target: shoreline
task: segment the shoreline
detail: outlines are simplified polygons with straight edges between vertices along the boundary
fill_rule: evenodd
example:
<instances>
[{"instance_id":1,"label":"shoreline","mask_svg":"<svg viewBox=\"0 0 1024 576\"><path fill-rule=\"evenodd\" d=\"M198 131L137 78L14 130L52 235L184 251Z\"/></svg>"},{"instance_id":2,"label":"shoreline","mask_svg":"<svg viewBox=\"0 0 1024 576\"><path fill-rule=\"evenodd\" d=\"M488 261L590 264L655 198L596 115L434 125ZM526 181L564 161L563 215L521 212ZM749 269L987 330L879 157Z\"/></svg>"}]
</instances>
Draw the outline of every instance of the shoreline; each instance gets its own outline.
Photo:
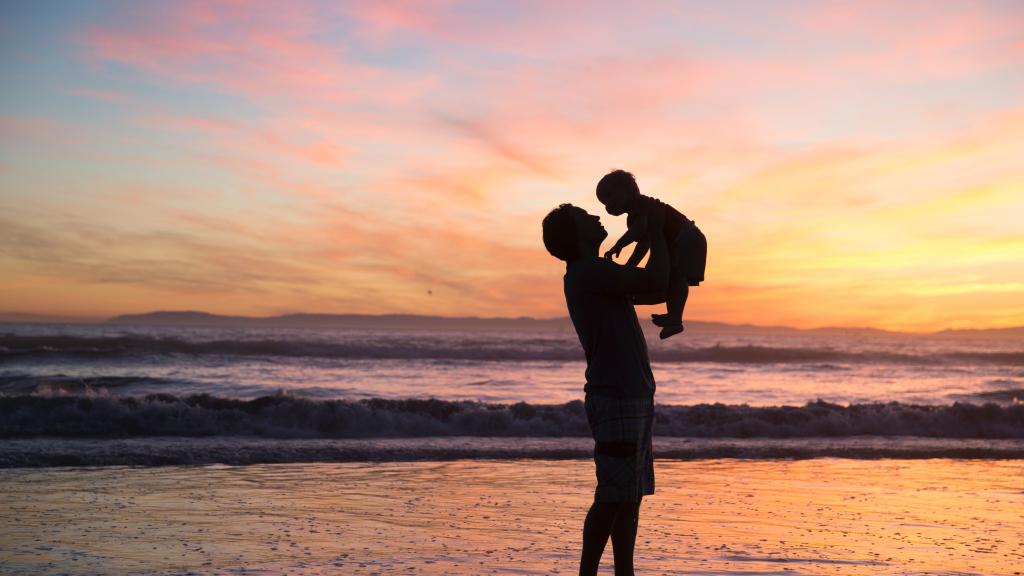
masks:
<instances>
[{"instance_id":1,"label":"shoreline","mask_svg":"<svg viewBox=\"0 0 1024 576\"><path fill-rule=\"evenodd\" d=\"M346 463L375 462L412 462L536 460L540 461L587 460L592 457L593 440L582 437L560 437L556 438L451 436L445 437L346 439L286 439L249 436L216 436L208 437L72 438L51 437L5 439L0 445L0 469L30 469L127 466L156 467L172 466ZM751 461L766 460L809 460L825 458L860 460L925 460L932 459L1018 461L1024 460L1024 439L970 439L897 436L857 436L851 437L753 438L700 438L654 437L655 458L660 461L692 461L730 459Z\"/></svg>"}]
</instances>

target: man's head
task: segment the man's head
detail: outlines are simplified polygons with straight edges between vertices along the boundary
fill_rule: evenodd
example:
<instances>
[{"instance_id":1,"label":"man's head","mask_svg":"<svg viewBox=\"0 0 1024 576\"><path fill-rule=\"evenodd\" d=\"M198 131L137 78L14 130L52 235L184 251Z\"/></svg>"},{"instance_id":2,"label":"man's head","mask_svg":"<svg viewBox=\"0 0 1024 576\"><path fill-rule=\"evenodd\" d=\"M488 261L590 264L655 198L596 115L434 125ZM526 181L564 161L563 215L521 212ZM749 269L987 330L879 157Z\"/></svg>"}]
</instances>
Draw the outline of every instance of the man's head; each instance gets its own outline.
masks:
<instances>
[{"instance_id":1,"label":"man's head","mask_svg":"<svg viewBox=\"0 0 1024 576\"><path fill-rule=\"evenodd\" d=\"M601 242L607 237L607 233L601 224L599 216L591 215L581 208L568 204L562 204L550 212L544 219L542 224L544 244L549 253L563 261L570 262L588 254L596 254Z\"/></svg>"},{"instance_id":2,"label":"man's head","mask_svg":"<svg viewBox=\"0 0 1024 576\"><path fill-rule=\"evenodd\" d=\"M634 177L631 173L623 170L615 170L605 175L599 182L596 189L597 197L605 207L607 212L611 215L617 216L623 214L635 197L639 195L639 189Z\"/></svg>"}]
</instances>

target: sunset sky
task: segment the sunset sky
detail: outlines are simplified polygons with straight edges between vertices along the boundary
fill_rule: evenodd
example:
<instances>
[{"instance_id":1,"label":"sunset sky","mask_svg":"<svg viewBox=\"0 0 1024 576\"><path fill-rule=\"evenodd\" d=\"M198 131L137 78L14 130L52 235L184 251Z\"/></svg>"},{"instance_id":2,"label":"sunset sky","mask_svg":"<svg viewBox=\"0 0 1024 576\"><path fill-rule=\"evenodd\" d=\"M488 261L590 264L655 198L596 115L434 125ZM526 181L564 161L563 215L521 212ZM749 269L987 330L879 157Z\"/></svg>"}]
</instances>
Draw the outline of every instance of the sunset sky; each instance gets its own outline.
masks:
<instances>
[{"instance_id":1,"label":"sunset sky","mask_svg":"<svg viewBox=\"0 0 1024 576\"><path fill-rule=\"evenodd\" d=\"M598 213L593 186L611 168L632 170L643 191L670 203L696 221L710 241L707 281L691 295L687 318L794 326L853 325L912 330L1024 325L1024 2L929 1L921 2L574 2L3 2L0 22L0 312L97 317L164 309L255 315L301 312L415 313L454 316L564 316L560 263L543 251L539 220L556 204L568 201ZM624 230L624 220L601 213L613 241Z\"/></svg>"}]
</instances>

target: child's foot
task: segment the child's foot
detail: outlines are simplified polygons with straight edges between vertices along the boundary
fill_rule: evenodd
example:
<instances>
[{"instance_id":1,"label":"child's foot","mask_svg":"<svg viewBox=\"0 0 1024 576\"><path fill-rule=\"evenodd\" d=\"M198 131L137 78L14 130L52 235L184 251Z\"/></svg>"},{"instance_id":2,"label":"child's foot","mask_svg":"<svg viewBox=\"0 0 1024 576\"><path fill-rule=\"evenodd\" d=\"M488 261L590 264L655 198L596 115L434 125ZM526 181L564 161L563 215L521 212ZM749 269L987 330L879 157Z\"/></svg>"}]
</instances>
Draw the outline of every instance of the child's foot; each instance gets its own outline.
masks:
<instances>
[{"instance_id":1,"label":"child's foot","mask_svg":"<svg viewBox=\"0 0 1024 576\"><path fill-rule=\"evenodd\" d=\"M657 326L662 327L666 327L680 324L678 320L674 320L670 315L666 314L651 314L652 322Z\"/></svg>"},{"instance_id":2,"label":"child's foot","mask_svg":"<svg viewBox=\"0 0 1024 576\"><path fill-rule=\"evenodd\" d=\"M681 323L676 325L664 326L660 332L659 337L663 340L680 333L684 332L684 327Z\"/></svg>"}]
</instances>

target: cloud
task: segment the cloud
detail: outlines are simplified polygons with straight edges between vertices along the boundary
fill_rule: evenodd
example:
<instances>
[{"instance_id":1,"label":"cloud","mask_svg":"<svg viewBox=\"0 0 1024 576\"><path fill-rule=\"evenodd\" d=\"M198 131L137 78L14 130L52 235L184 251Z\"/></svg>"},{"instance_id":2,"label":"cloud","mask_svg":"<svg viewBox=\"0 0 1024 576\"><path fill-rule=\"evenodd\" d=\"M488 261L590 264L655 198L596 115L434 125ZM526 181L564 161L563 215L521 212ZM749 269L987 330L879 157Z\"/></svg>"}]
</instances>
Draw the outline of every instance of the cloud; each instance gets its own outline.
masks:
<instances>
[{"instance_id":1,"label":"cloud","mask_svg":"<svg viewBox=\"0 0 1024 576\"><path fill-rule=\"evenodd\" d=\"M558 179L558 171L556 165L548 159L537 154L528 152L525 148L512 144L500 135L493 133L487 124L440 114L439 120L446 125L455 129L462 134L475 140L485 146L499 157L546 177Z\"/></svg>"},{"instance_id":2,"label":"cloud","mask_svg":"<svg viewBox=\"0 0 1024 576\"><path fill-rule=\"evenodd\" d=\"M341 103L374 99L392 104L406 102L422 89L424 80L415 74L389 75L375 67L361 64L349 57L346 45L320 40L333 32L328 25L338 19L329 5L305 2L262 2L252 3L187 1L152 8L117 26L91 26L79 38L90 56L98 62L117 63L130 66L156 78L168 78L179 84L205 86L263 105L278 105L300 102Z\"/></svg>"},{"instance_id":3,"label":"cloud","mask_svg":"<svg viewBox=\"0 0 1024 576\"><path fill-rule=\"evenodd\" d=\"M1022 10L1005 3L778 3L745 6L741 15L732 4L656 2L633 6L550 2L475 3L443 2L187 2L129 5L106 20L86 22L72 38L81 50L68 61L79 67L62 93L109 102L95 122L70 109L32 117L0 116L7 156L0 206L8 210L30 196L39 210L19 219L9 215L4 258L33 274L135 290L138 302L156 299L146 288L231 308L308 310L336 306L352 311L560 315L564 310L559 284L561 268L539 243L539 220L552 206L567 200L597 212L592 188L601 174L619 166L637 173L644 191L665 199L698 221L711 240L710 278L687 310L699 318L806 324L863 322L914 327L975 317L996 323L995 305L1018 311L1003 269L1021 272L1014 261L1021 150L1019 111L1007 110L1024 92L1019 74ZM622 230L622 219L604 218L613 235Z\"/></svg>"},{"instance_id":4,"label":"cloud","mask_svg":"<svg viewBox=\"0 0 1024 576\"><path fill-rule=\"evenodd\" d=\"M209 243L187 234L161 230L139 233L78 222L65 222L59 231L4 218L2 223L5 233L0 238L0 251L9 259L19 261L39 274L90 283L142 284L187 292L272 292L272 285L315 286L320 278L305 269L252 247L241 248Z\"/></svg>"},{"instance_id":5,"label":"cloud","mask_svg":"<svg viewBox=\"0 0 1024 576\"><path fill-rule=\"evenodd\" d=\"M38 143L72 144L84 141L89 132L79 124L43 116L26 116L0 115L0 136L9 146L23 140Z\"/></svg>"},{"instance_id":6,"label":"cloud","mask_svg":"<svg viewBox=\"0 0 1024 576\"><path fill-rule=\"evenodd\" d=\"M111 103L123 103L128 100L127 96L123 93L110 90L103 90L81 87L73 90L74 94L92 99L98 100Z\"/></svg>"},{"instance_id":7,"label":"cloud","mask_svg":"<svg viewBox=\"0 0 1024 576\"><path fill-rule=\"evenodd\" d=\"M179 115L149 115L139 119L140 125L163 130L185 133L235 158L258 157L273 161L286 160L331 167L342 165L350 154L351 149L335 140L325 130L293 125L283 130L262 126L257 122L244 122L221 118Z\"/></svg>"},{"instance_id":8,"label":"cloud","mask_svg":"<svg viewBox=\"0 0 1024 576\"><path fill-rule=\"evenodd\" d=\"M917 1L894 5L881 2L860 3L824 2L810 4L791 17L817 38L824 38L845 48L833 51L834 62L840 69L864 79L911 82L932 78L945 78L969 76L985 71L1017 64L1016 56L1005 48L1019 42L1024 35L1019 25L1024 18L1024 9L1016 5L978 2L968 3L939 3Z\"/></svg>"}]
</instances>

